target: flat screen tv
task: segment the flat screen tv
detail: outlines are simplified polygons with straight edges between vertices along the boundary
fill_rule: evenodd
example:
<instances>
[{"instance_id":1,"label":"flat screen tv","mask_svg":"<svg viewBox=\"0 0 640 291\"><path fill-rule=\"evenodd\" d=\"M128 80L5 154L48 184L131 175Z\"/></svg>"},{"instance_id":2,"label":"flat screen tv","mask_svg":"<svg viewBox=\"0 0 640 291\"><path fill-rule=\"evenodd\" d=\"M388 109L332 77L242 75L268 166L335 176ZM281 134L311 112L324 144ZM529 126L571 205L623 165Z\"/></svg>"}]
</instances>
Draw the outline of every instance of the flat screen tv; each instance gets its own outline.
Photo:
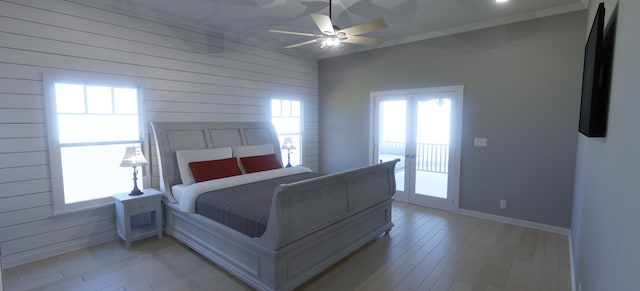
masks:
<instances>
[{"instance_id":1,"label":"flat screen tv","mask_svg":"<svg viewBox=\"0 0 640 291\"><path fill-rule=\"evenodd\" d=\"M579 132L588 137L602 137L606 136L607 122L608 118L609 92L608 84L610 81L608 62L608 56L610 55L609 46L605 45L605 8L603 3L600 3L597 10L585 47L582 88L579 127Z\"/></svg>"}]
</instances>

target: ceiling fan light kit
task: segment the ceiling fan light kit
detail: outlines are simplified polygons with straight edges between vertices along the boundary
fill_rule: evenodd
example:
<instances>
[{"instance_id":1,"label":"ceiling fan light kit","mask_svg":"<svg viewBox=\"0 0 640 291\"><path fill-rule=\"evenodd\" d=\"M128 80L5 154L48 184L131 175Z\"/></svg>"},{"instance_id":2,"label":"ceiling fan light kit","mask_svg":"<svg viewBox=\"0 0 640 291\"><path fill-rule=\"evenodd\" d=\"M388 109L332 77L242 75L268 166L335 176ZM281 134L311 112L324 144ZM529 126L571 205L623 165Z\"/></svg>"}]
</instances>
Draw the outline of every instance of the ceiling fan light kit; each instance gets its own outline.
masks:
<instances>
[{"instance_id":1,"label":"ceiling fan light kit","mask_svg":"<svg viewBox=\"0 0 640 291\"><path fill-rule=\"evenodd\" d=\"M382 43L384 39L360 36L362 34L387 28L388 26L384 20L380 19L353 26L348 28L342 29L332 23L331 14L331 0L329 2L329 16L311 13L310 15L316 25L322 34L318 34L295 32L271 29L270 32L295 35L315 37L314 39L286 46L285 48L293 48L313 43L319 42L322 49L335 48L343 47L343 43L347 43L363 45L378 45Z\"/></svg>"},{"instance_id":2,"label":"ceiling fan light kit","mask_svg":"<svg viewBox=\"0 0 640 291\"><path fill-rule=\"evenodd\" d=\"M343 46L343 40L344 42L347 38L345 33L341 31L337 31L333 36L326 36L323 38L321 38L321 46L319 46L323 49L328 48L339 48ZM339 30L338 28L334 26L335 30Z\"/></svg>"},{"instance_id":3,"label":"ceiling fan light kit","mask_svg":"<svg viewBox=\"0 0 640 291\"><path fill-rule=\"evenodd\" d=\"M330 47L338 48L343 46L342 42L338 38L334 37L328 37L323 40L320 47L324 49L325 48L332 48Z\"/></svg>"}]
</instances>

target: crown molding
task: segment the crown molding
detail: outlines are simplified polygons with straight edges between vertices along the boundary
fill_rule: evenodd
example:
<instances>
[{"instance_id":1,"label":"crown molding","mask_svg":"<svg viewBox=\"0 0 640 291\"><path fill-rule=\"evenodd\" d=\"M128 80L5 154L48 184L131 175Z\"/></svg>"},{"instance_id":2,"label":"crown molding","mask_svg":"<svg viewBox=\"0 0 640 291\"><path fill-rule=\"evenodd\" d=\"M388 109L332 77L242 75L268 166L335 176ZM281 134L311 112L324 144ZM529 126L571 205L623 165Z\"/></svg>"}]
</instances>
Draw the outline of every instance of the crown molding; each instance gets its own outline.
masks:
<instances>
[{"instance_id":1,"label":"crown molding","mask_svg":"<svg viewBox=\"0 0 640 291\"><path fill-rule=\"evenodd\" d=\"M355 53L382 48L404 44L440 37L450 35L477 30L498 26L551 16L563 14L587 9L588 5L584 2L588 2L591 0L581 0L581 3L572 4L520 14L508 17L493 19L488 21L478 22L466 25L459 26L446 29L427 32L393 40L386 41L381 45L374 48L368 48L364 47L342 53L338 52L318 53L318 59L322 59Z\"/></svg>"}]
</instances>

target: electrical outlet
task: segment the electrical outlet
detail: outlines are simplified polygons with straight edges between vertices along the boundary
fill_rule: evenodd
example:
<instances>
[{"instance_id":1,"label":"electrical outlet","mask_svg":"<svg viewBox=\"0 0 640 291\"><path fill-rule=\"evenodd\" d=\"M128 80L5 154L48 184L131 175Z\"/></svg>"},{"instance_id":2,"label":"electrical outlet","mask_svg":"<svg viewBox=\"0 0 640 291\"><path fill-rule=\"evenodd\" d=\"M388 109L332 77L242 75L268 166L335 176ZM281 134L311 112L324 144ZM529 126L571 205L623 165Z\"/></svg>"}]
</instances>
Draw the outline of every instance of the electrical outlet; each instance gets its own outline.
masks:
<instances>
[{"instance_id":1,"label":"electrical outlet","mask_svg":"<svg viewBox=\"0 0 640 291\"><path fill-rule=\"evenodd\" d=\"M505 200L500 200L500 209L506 209L507 207L507 201Z\"/></svg>"}]
</instances>

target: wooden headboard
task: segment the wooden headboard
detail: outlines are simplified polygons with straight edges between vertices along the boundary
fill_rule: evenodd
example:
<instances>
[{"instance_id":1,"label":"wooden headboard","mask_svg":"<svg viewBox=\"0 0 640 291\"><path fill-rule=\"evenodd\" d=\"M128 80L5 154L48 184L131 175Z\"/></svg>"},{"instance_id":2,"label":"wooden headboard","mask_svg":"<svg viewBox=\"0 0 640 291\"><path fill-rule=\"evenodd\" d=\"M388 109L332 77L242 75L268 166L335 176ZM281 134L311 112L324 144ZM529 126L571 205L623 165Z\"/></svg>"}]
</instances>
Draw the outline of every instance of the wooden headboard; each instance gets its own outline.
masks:
<instances>
[{"instance_id":1,"label":"wooden headboard","mask_svg":"<svg viewBox=\"0 0 640 291\"><path fill-rule=\"evenodd\" d=\"M281 162L281 152L278 138L271 122L235 122L231 123L215 122L152 122L152 127L155 137L160 175L160 188L170 202L176 202L171 192L171 185L182 184L176 160L176 151L250 145L273 144L275 153Z\"/></svg>"}]
</instances>

